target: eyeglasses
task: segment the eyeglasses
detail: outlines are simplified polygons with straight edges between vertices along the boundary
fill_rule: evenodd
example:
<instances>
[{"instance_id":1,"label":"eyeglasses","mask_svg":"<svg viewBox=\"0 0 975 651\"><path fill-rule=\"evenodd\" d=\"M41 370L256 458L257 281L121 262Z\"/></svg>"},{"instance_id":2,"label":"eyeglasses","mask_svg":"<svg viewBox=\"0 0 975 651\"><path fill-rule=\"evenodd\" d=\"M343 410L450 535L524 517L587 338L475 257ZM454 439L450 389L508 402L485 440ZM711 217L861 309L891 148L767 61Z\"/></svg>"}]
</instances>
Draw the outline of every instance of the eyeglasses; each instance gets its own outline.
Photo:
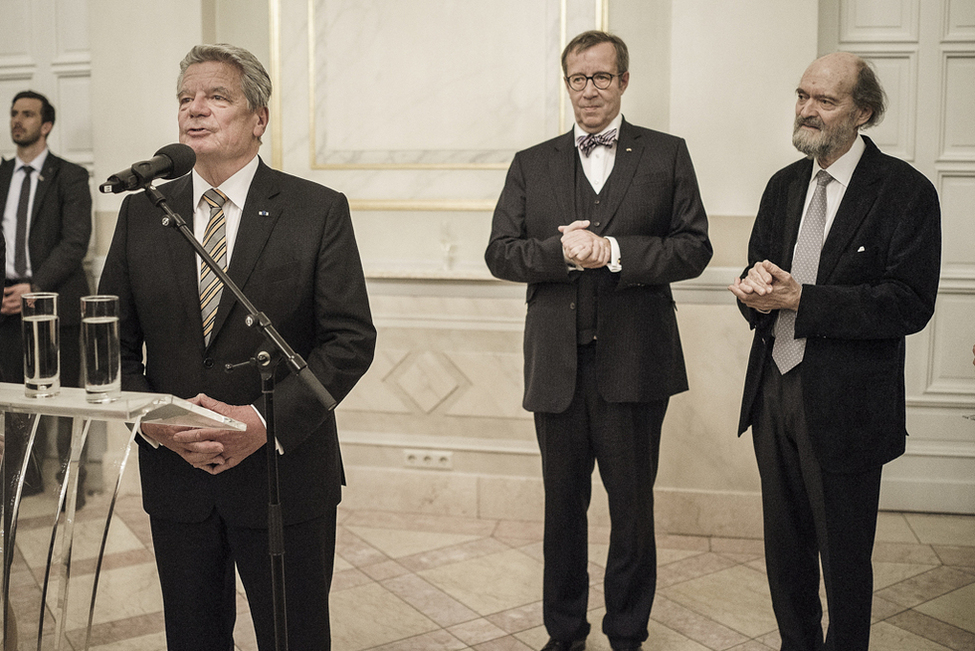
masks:
<instances>
[{"instance_id":1,"label":"eyeglasses","mask_svg":"<svg viewBox=\"0 0 975 651\"><path fill-rule=\"evenodd\" d=\"M611 84L614 77L621 76L618 74L613 74L600 72L590 76L579 74L573 75L565 78L568 85L572 90L579 91L584 90L589 80L592 80L593 84L596 89L603 90L607 89Z\"/></svg>"}]
</instances>

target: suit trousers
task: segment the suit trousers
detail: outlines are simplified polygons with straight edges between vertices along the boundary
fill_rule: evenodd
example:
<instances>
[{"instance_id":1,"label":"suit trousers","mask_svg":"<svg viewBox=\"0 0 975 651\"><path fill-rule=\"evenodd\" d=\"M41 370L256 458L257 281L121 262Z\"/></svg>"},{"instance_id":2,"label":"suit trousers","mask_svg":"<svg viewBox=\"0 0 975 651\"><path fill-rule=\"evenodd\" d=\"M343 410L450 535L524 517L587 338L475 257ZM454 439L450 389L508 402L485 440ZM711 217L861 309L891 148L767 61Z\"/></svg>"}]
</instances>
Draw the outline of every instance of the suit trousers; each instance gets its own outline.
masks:
<instances>
[{"instance_id":1,"label":"suit trousers","mask_svg":"<svg viewBox=\"0 0 975 651\"><path fill-rule=\"evenodd\" d=\"M583 639L590 630L587 615L589 585L587 512L591 498L593 465L598 462L601 479L608 495L611 531L604 581L606 611L602 630L616 647L641 643L648 637L648 623L656 585L656 558L653 512L653 487L657 470L661 427L669 400L644 403L609 403L600 396L596 380L598 343L579 346L575 393L569 408L561 413L535 413L536 431L542 457L545 504L543 595L543 620L550 636L558 640Z\"/></svg>"},{"instance_id":2,"label":"suit trousers","mask_svg":"<svg viewBox=\"0 0 975 651\"><path fill-rule=\"evenodd\" d=\"M781 651L868 651L873 587L872 554L876 528L882 466L853 473L833 473L821 467L813 450L804 414L801 364L783 377L769 355L764 370L753 429L753 442L761 478L766 565L773 606L782 641ZM819 594L821 562L829 612L829 626L824 644L822 626L822 607Z\"/></svg>"},{"instance_id":3,"label":"suit trousers","mask_svg":"<svg viewBox=\"0 0 975 651\"><path fill-rule=\"evenodd\" d=\"M169 651L234 651L233 636L236 614L235 566L239 573L248 601L260 651L272 651L276 648L273 606L273 592L267 530L230 527L215 510L203 523L180 523L150 516L156 562L163 594L167 647ZM328 599L334 561L336 512L334 508L325 516L284 527L284 576L289 650L330 651Z\"/></svg>"}]
</instances>

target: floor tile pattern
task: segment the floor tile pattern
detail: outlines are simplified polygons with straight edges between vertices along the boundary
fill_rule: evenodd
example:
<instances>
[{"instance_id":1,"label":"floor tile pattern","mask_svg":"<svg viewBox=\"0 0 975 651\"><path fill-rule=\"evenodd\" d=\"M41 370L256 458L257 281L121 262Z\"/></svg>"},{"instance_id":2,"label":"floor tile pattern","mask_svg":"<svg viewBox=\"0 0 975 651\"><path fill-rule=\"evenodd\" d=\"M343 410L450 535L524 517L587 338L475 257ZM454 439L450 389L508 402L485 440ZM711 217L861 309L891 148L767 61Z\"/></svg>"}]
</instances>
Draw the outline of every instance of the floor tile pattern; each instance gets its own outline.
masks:
<instances>
[{"instance_id":1,"label":"floor tile pattern","mask_svg":"<svg viewBox=\"0 0 975 651\"><path fill-rule=\"evenodd\" d=\"M541 527L539 523L340 509L335 572L330 603L335 651L528 651L540 649L546 641L540 602L542 574ZM970 651L975 649L975 517L885 512L880 517L875 555L875 589L872 651ZM778 648L779 641L765 580L762 541L663 534L658 535L659 579L646 651L767 651ZM153 564L148 522L137 496L118 500L100 574L90 647L98 651L163 651L165 646L161 598ZM11 602L27 603L43 579L46 541L41 534L50 497L42 495L25 499L11 588ZM100 540L98 518L108 510L107 498L95 494L77 515L70 581L71 590L90 590ZM609 531L604 527L590 528L590 651L609 651L609 643L599 631L603 610L601 584ZM88 607L70 607L65 629L72 649L84 648ZM245 597L239 593L237 650L257 651ZM30 613L17 615L29 627Z\"/></svg>"}]
</instances>

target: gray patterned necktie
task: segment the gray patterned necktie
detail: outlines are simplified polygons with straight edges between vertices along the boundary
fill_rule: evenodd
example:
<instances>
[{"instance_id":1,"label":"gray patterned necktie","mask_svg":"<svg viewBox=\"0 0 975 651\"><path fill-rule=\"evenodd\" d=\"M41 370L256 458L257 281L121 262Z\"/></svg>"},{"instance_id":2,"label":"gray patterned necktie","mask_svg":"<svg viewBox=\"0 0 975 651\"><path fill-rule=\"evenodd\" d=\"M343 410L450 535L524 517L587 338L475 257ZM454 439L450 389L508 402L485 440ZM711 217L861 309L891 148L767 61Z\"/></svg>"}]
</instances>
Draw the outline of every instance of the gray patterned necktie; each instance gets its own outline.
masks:
<instances>
[{"instance_id":1,"label":"gray patterned necktie","mask_svg":"<svg viewBox=\"0 0 975 651\"><path fill-rule=\"evenodd\" d=\"M204 198L210 208L210 216L202 244L217 264L225 271L227 267L226 219L222 208L228 197L218 190L211 188L204 193ZM201 260L200 279L200 300L205 342L209 344L217 310L222 292L223 284L213 271Z\"/></svg>"},{"instance_id":2,"label":"gray patterned necktie","mask_svg":"<svg viewBox=\"0 0 975 651\"><path fill-rule=\"evenodd\" d=\"M798 237L791 274L799 284L815 284L817 277L826 221L826 187L834 178L824 170L820 170L816 176L817 185ZM783 309L779 313L774 329L775 338L772 356L779 370L783 375L799 364L803 358L806 342L806 338L795 338L796 311Z\"/></svg>"}]
</instances>

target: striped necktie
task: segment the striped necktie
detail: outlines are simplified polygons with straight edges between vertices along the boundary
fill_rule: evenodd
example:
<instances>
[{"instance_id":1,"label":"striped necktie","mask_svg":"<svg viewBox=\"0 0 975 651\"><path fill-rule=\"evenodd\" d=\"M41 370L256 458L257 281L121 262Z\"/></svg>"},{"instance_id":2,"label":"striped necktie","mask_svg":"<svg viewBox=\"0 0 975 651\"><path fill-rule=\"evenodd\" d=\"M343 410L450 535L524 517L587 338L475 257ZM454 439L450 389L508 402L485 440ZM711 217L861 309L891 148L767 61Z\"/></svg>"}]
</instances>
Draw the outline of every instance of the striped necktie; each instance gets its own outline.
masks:
<instances>
[{"instance_id":1,"label":"striped necktie","mask_svg":"<svg viewBox=\"0 0 975 651\"><path fill-rule=\"evenodd\" d=\"M210 216L202 244L213 259L225 272L227 268L227 253L226 220L222 206L227 200L226 195L216 189L211 188L202 195L210 208ZM201 260L200 279L200 299L205 343L209 344L217 310L222 292L223 284L213 271Z\"/></svg>"},{"instance_id":2,"label":"striped necktie","mask_svg":"<svg viewBox=\"0 0 975 651\"><path fill-rule=\"evenodd\" d=\"M799 284L816 284L826 222L826 187L834 178L824 170L820 170L816 176L817 185L798 236L791 274ZM783 375L796 366L802 361L806 344L806 338L795 338L796 311L782 309L779 313L774 329L775 338L772 356L779 370Z\"/></svg>"}]
</instances>

